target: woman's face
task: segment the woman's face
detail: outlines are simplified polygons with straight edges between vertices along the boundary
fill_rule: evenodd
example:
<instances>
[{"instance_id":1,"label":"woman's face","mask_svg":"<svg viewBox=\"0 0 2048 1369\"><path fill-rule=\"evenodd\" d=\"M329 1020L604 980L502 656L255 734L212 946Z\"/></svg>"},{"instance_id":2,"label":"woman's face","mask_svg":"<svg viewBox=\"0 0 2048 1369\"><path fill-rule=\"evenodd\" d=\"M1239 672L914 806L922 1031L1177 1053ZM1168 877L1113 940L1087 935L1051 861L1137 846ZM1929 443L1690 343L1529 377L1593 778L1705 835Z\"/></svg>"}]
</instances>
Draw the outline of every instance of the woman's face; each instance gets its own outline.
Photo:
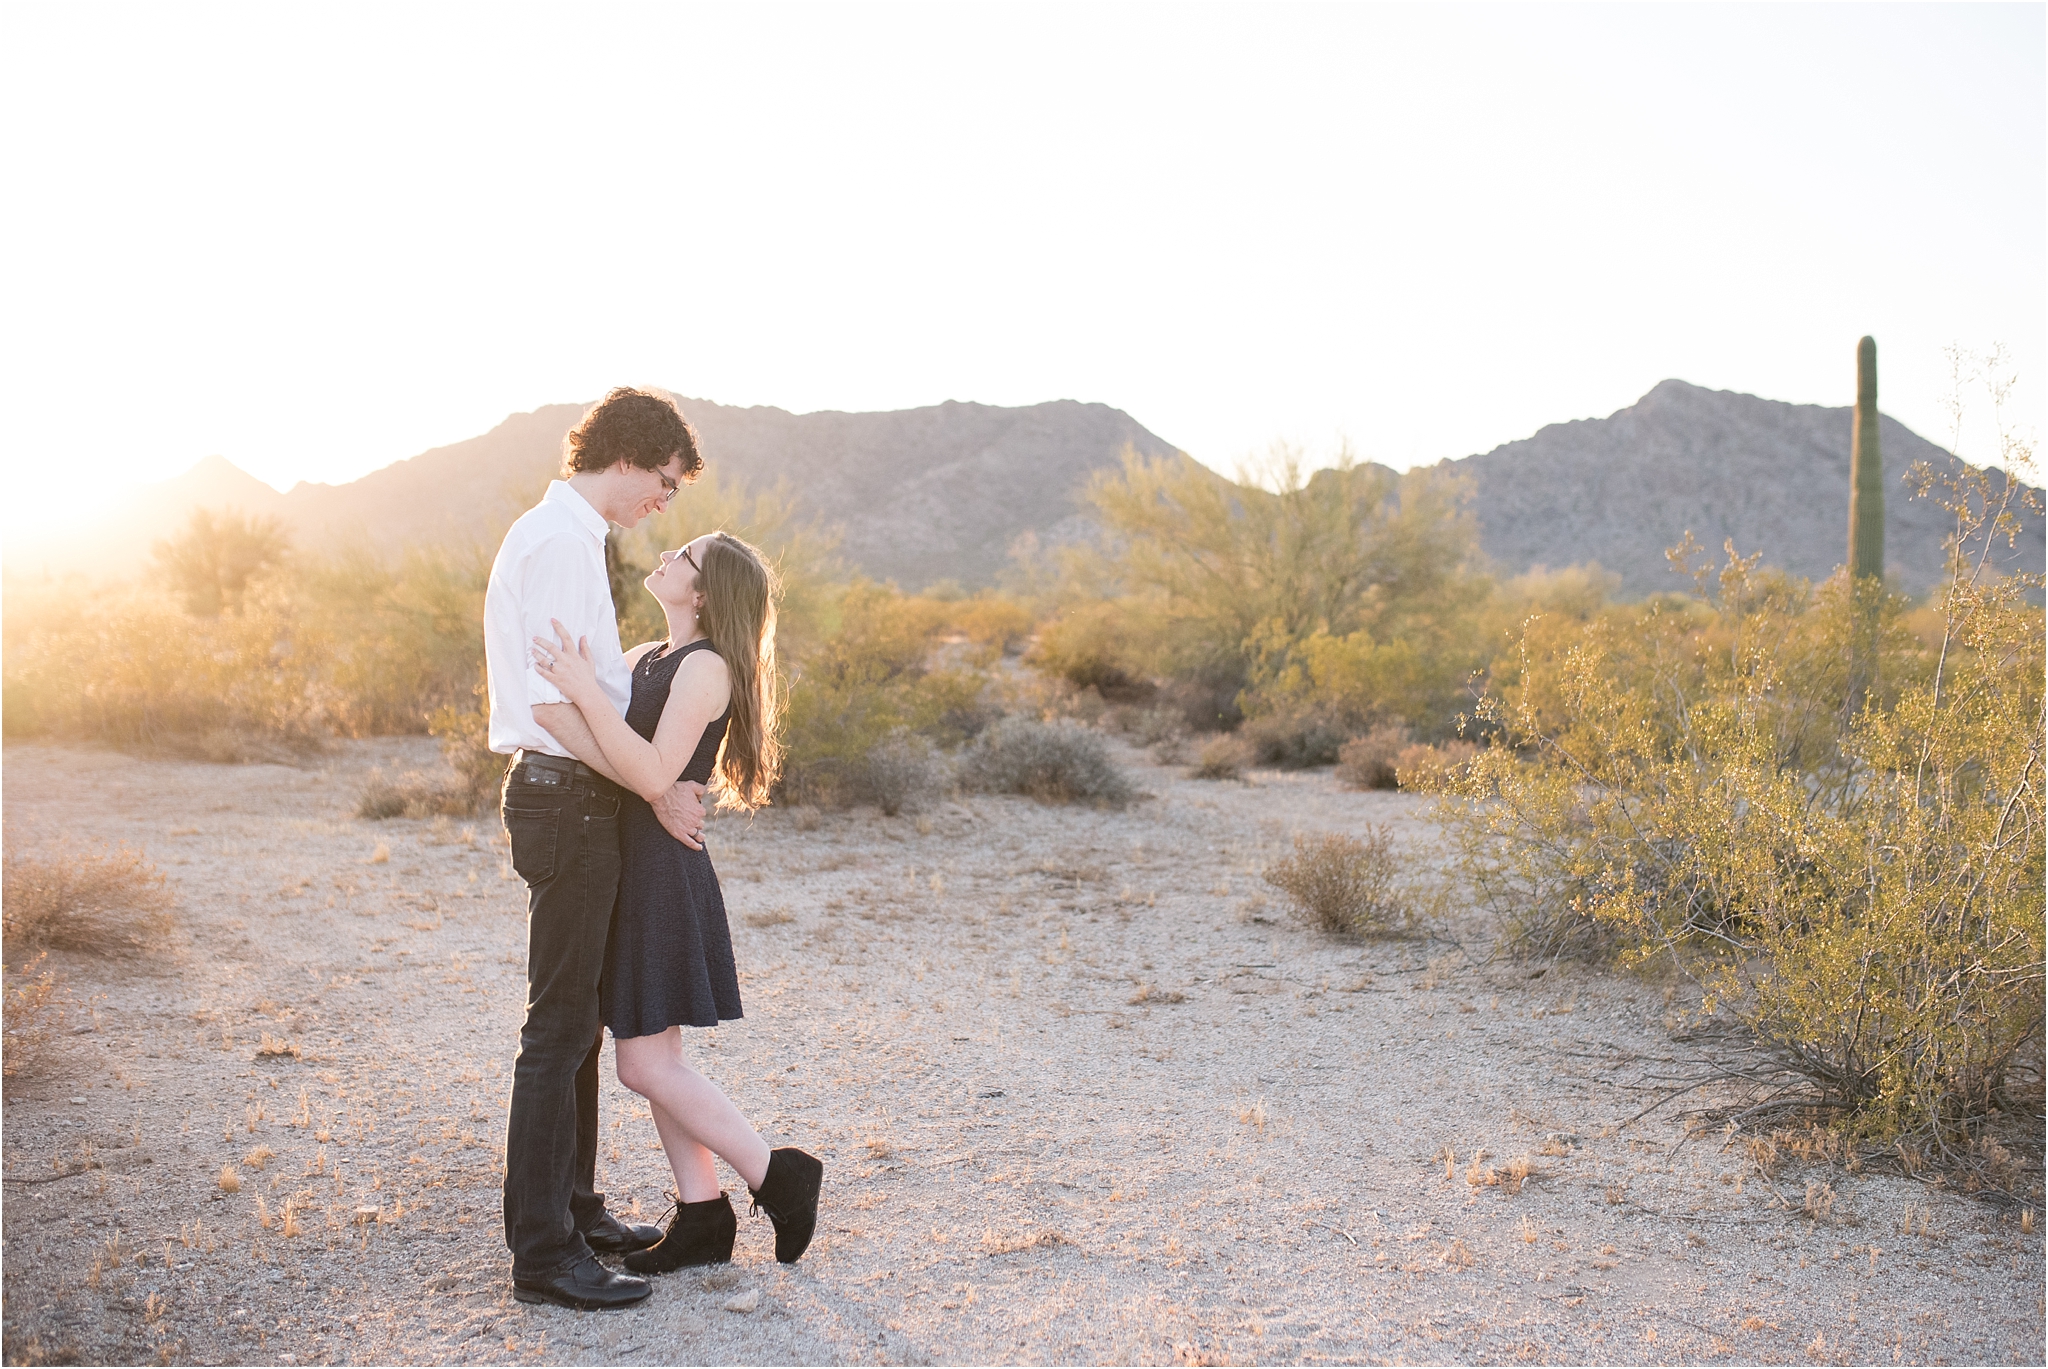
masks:
<instances>
[{"instance_id":1,"label":"woman's face","mask_svg":"<svg viewBox=\"0 0 2048 1369\"><path fill-rule=\"evenodd\" d=\"M644 581L647 588L665 606L694 609L701 605L699 590L700 569L704 550L710 540L707 536L698 538L678 549L661 553L660 562Z\"/></svg>"}]
</instances>

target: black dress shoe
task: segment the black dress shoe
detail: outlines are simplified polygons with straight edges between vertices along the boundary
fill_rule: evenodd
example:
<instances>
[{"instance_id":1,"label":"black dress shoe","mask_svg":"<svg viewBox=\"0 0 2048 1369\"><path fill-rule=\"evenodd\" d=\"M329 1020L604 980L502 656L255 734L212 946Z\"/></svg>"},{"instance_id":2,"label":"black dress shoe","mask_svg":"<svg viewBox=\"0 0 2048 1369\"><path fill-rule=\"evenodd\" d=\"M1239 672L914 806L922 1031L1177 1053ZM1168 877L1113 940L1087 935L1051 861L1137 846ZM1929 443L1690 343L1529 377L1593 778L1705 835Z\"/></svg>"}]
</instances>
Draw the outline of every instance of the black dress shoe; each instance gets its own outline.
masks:
<instances>
[{"instance_id":1,"label":"black dress shoe","mask_svg":"<svg viewBox=\"0 0 2048 1369\"><path fill-rule=\"evenodd\" d=\"M775 1252L777 1261L788 1265L801 1258L815 1230L822 1175L822 1162L802 1150L792 1147L774 1149L761 1188L750 1191L754 1209L768 1213L776 1233Z\"/></svg>"},{"instance_id":2,"label":"black dress shoe","mask_svg":"<svg viewBox=\"0 0 2048 1369\"><path fill-rule=\"evenodd\" d=\"M516 1300L526 1303L551 1303L576 1309L597 1310L629 1305L645 1299L651 1294L651 1284L644 1278L612 1271L591 1256L568 1268L545 1276L513 1278L513 1290Z\"/></svg>"},{"instance_id":3,"label":"black dress shoe","mask_svg":"<svg viewBox=\"0 0 2048 1369\"><path fill-rule=\"evenodd\" d=\"M652 1247L663 1238L663 1230L656 1225L623 1223L606 1211L596 1224L582 1233L593 1252L604 1255L624 1254Z\"/></svg>"}]
</instances>

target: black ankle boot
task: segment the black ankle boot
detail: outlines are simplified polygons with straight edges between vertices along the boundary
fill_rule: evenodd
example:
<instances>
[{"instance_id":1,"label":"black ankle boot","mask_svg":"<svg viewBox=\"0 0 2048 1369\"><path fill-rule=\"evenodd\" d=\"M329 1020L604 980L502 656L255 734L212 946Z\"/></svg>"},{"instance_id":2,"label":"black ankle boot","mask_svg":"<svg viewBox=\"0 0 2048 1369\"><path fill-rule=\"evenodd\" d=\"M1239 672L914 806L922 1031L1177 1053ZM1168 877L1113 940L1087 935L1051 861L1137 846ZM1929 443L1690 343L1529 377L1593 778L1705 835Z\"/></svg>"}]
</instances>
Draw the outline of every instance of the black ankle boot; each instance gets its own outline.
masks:
<instances>
[{"instance_id":1,"label":"black ankle boot","mask_svg":"<svg viewBox=\"0 0 2048 1369\"><path fill-rule=\"evenodd\" d=\"M776 1260L786 1264L797 1262L808 1246L815 1228L823 1165L818 1159L797 1148L772 1149L768 1169L760 1189L750 1189L753 1208L768 1213L776 1233Z\"/></svg>"},{"instance_id":2,"label":"black ankle boot","mask_svg":"<svg viewBox=\"0 0 2048 1369\"><path fill-rule=\"evenodd\" d=\"M667 1273L679 1268L730 1262L737 1229L737 1217L727 1196L722 1192L717 1198L693 1203L677 1203L662 1241L651 1247L625 1255L626 1268L641 1274Z\"/></svg>"}]
</instances>

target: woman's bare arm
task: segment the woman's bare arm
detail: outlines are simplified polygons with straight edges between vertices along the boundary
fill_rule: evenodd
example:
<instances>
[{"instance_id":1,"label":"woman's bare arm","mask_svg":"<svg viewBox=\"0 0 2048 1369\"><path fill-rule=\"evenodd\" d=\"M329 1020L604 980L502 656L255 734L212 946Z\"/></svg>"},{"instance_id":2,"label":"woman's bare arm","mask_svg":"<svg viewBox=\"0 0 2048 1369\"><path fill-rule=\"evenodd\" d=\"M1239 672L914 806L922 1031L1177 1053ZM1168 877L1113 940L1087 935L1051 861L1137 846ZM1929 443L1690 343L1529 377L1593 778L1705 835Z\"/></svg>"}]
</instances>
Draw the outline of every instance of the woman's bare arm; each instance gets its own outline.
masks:
<instances>
[{"instance_id":1,"label":"woman's bare arm","mask_svg":"<svg viewBox=\"0 0 2048 1369\"><path fill-rule=\"evenodd\" d=\"M724 711L730 696L730 679L722 659L708 651L695 652L678 667L652 743L638 735L600 694L586 645L570 642L565 632L560 643L542 648L554 661L537 660L536 669L576 703L611 771L629 788L652 804L671 787L689 761L706 727Z\"/></svg>"}]
</instances>

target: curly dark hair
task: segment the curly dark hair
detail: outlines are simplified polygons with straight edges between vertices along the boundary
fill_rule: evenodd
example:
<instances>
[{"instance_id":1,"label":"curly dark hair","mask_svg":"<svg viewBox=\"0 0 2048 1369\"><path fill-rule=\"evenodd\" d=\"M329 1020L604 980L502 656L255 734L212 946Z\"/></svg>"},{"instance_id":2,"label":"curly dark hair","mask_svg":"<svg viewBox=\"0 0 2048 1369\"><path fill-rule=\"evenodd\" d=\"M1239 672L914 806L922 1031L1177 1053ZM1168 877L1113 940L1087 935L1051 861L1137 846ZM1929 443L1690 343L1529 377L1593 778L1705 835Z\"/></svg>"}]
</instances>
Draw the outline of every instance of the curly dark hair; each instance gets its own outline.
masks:
<instances>
[{"instance_id":1,"label":"curly dark hair","mask_svg":"<svg viewBox=\"0 0 2048 1369\"><path fill-rule=\"evenodd\" d=\"M585 471L603 471L624 460L643 470L658 470L679 454L683 458L683 482L693 481L704 467L695 431L671 399L664 395L625 386L611 390L567 435L562 466L562 477Z\"/></svg>"}]
</instances>

